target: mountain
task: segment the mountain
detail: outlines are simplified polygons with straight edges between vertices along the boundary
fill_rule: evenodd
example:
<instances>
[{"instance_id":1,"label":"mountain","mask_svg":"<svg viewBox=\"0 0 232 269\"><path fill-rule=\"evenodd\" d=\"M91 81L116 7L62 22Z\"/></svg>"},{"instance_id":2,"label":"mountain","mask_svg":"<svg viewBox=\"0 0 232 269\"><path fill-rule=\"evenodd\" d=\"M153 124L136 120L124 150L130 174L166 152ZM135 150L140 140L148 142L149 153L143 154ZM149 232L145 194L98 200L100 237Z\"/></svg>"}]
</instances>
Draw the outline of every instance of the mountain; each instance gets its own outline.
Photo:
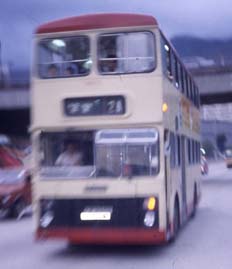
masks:
<instances>
[{"instance_id":1,"label":"mountain","mask_svg":"<svg viewBox=\"0 0 232 269\"><path fill-rule=\"evenodd\" d=\"M204 39L191 36L177 36L173 38L172 37L171 41L173 45L179 54L182 58L190 58L198 56L198 57L202 57L208 59L212 59L219 65L223 64L224 65L232 65L232 38L223 40L217 39Z\"/></svg>"}]
</instances>

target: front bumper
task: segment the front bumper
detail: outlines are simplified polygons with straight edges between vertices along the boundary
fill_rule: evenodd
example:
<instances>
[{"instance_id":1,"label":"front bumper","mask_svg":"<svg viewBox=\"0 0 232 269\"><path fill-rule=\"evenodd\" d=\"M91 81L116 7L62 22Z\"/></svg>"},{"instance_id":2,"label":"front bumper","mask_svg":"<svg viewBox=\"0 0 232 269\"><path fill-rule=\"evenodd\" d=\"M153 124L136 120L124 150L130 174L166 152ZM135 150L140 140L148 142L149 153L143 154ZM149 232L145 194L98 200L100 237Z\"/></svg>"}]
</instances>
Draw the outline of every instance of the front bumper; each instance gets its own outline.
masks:
<instances>
[{"instance_id":1,"label":"front bumper","mask_svg":"<svg viewBox=\"0 0 232 269\"><path fill-rule=\"evenodd\" d=\"M55 200L43 199L40 202L40 219L37 227L36 236L37 239L56 238L66 239L73 242L81 244L90 244L94 243L99 244L152 244L164 242L166 235L164 231L159 228L159 207L158 198L154 211L147 212L144 208L144 202L147 197L142 198L128 198L94 199L53 199ZM106 220L96 219L86 220L81 217L83 212L95 212L95 210L100 208L102 210L111 208L110 218ZM147 213L152 213L151 219Z\"/></svg>"},{"instance_id":2,"label":"front bumper","mask_svg":"<svg viewBox=\"0 0 232 269\"><path fill-rule=\"evenodd\" d=\"M67 229L57 228L50 229L38 229L36 232L36 240L51 239L64 239L70 242L80 244L124 244L129 245L133 244L137 245L141 244L148 245L160 244L166 242L166 235L165 231L154 229L126 228L104 228L100 229L88 228L71 228Z\"/></svg>"}]
</instances>

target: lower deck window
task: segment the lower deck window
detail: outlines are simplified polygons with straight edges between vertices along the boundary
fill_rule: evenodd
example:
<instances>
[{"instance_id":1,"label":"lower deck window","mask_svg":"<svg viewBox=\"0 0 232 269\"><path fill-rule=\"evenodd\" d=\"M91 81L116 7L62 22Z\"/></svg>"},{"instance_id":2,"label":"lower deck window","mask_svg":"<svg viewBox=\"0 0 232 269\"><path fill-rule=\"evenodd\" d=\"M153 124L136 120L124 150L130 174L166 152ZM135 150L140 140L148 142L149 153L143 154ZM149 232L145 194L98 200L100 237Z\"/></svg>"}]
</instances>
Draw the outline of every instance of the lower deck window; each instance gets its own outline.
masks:
<instances>
[{"instance_id":1,"label":"lower deck window","mask_svg":"<svg viewBox=\"0 0 232 269\"><path fill-rule=\"evenodd\" d=\"M140 176L152 176L158 173L159 168L158 149L158 132L154 129L112 129L108 130L88 131L70 132L42 133L40 139L40 172L42 177L69 178L85 178L108 177L118 178Z\"/></svg>"}]
</instances>

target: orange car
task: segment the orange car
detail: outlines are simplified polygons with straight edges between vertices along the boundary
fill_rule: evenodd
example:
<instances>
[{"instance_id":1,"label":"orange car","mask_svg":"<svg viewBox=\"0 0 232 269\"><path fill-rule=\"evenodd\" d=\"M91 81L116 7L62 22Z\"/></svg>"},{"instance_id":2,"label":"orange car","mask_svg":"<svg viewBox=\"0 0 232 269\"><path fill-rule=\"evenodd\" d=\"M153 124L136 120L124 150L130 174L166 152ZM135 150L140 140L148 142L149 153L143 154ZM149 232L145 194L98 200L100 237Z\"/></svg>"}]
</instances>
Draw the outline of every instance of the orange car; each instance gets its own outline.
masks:
<instances>
[{"instance_id":1,"label":"orange car","mask_svg":"<svg viewBox=\"0 0 232 269\"><path fill-rule=\"evenodd\" d=\"M26 207L31 204L31 187L30 176L25 169L22 162L15 154L13 150L6 146L0 146L0 216L5 216L18 217L22 214Z\"/></svg>"}]
</instances>

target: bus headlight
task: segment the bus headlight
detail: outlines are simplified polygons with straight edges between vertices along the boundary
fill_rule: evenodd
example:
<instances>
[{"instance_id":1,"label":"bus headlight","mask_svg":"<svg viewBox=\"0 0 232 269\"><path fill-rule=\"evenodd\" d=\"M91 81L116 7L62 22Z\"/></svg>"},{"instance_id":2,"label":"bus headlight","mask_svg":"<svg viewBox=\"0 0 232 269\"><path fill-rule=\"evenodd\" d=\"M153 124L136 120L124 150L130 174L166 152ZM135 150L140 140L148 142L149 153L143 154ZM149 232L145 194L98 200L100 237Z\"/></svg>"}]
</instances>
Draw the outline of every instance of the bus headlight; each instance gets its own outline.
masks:
<instances>
[{"instance_id":1,"label":"bus headlight","mask_svg":"<svg viewBox=\"0 0 232 269\"><path fill-rule=\"evenodd\" d=\"M53 212L49 211L45 213L40 219L40 226L43 228L47 228L51 223L54 218L54 216Z\"/></svg>"},{"instance_id":2,"label":"bus headlight","mask_svg":"<svg viewBox=\"0 0 232 269\"><path fill-rule=\"evenodd\" d=\"M158 225L157 221L158 215L158 198L154 196L150 196L150 197L145 198L143 202L143 208L145 211L143 222L146 227L153 227L155 224L156 226Z\"/></svg>"},{"instance_id":3,"label":"bus headlight","mask_svg":"<svg viewBox=\"0 0 232 269\"><path fill-rule=\"evenodd\" d=\"M46 228L50 225L54 218L53 207L54 209L54 200L49 200L43 199L45 200L41 200L40 207L41 214L40 215L40 226L44 228Z\"/></svg>"},{"instance_id":4,"label":"bus headlight","mask_svg":"<svg viewBox=\"0 0 232 269\"><path fill-rule=\"evenodd\" d=\"M155 222L155 216L156 218L155 213L154 211L148 211L145 213L144 220L144 225L147 227L151 227L153 226Z\"/></svg>"}]
</instances>

